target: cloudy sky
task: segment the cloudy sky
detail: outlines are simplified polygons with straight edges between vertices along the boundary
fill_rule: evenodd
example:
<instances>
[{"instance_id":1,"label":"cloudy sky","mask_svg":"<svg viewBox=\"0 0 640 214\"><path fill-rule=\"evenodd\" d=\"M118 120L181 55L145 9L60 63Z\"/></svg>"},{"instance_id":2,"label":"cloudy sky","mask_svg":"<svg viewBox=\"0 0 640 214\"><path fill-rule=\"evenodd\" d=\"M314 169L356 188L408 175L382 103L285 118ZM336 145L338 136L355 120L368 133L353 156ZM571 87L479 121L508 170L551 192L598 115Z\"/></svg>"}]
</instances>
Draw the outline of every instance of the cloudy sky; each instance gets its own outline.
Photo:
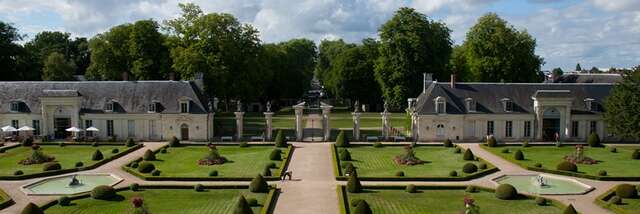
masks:
<instances>
[{"instance_id":1,"label":"cloudy sky","mask_svg":"<svg viewBox=\"0 0 640 214\"><path fill-rule=\"evenodd\" d=\"M205 12L224 12L233 14L243 22L253 24L261 33L261 37L264 42L276 42L299 37L309 38L314 40L342 38L350 42L357 42L366 37L377 37L377 28L391 17L397 8L407 6L415 8L433 19L445 22L452 31L452 38L457 45L463 42L467 31L475 22L478 17L488 12L495 12L519 29L525 29L537 39L538 43L537 53L546 59L545 69L560 67L565 70L572 70L578 61L584 69L594 66L602 68L617 67L630 67L640 64L640 0L412 0L224 0L197 0L193 2L201 6ZM115 25L150 18L160 21L178 16L179 12L177 5L181 0L0 0L0 20L14 24L24 34L28 34L28 41L38 32L45 30L55 30L71 32L73 36L89 37L106 30Z\"/></svg>"}]
</instances>

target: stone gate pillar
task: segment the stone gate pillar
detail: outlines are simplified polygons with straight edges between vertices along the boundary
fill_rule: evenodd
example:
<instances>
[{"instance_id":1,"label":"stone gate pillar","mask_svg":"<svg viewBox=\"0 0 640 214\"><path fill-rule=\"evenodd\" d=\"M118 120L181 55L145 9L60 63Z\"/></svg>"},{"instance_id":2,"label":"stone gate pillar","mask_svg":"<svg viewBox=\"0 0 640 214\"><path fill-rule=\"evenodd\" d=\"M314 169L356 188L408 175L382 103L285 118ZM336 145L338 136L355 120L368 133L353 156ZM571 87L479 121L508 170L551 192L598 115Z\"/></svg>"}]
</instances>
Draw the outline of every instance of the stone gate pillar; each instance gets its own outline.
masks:
<instances>
[{"instance_id":1,"label":"stone gate pillar","mask_svg":"<svg viewBox=\"0 0 640 214\"><path fill-rule=\"evenodd\" d=\"M331 108L332 110L333 106L325 104L326 103L321 103L322 114L323 122L323 140L326 141L330 141L330 137L331 131L329 124Z\"/></svg>"},{"instance_id":2,"label":"stone gate pillar","mask_svg":"<svg viewBox=\"0 0 640 214\"><path fill-rule=\"evenodd\" d=\"M297 141L302 141L303 139L303 114L304 106L305 102L303 102L293 106L293 108L295 111L295 123L296 137Z\"/></svg>"},{"instance_id":3,"label":"stone gate pillar","mask_svg":"<svg viewBox=\"0 0 640 214\"><path fill-rule=\"evenodd\" d=\"M266 123L266 132L264 138L265 136L265 141L271 141L272 139L272 117L274 113L272 112L264 112Z\"/></svg>"},{"instance_id":4,"label":"stone gate pillar","mask_svg":"<svg viewBox=\"0 0 640 214\"><path fill-rule=\"evenodd\" d=\"M354 141L359 141L360 139L360 119L361 113L359 112L354 112L352 113L353 119L353 137Z\"/></svg>"},{"instance_id":5,"label":"stone gate pillar","mask_svg":"<svg viewBox=\"0 0 640 214\"><path fill-rule=\"evenodd\" d=\"M241 141L243 136L243 118L244 112L235 112L236 122L236 139L239 141Z\"/></svg>"}]
</instances>

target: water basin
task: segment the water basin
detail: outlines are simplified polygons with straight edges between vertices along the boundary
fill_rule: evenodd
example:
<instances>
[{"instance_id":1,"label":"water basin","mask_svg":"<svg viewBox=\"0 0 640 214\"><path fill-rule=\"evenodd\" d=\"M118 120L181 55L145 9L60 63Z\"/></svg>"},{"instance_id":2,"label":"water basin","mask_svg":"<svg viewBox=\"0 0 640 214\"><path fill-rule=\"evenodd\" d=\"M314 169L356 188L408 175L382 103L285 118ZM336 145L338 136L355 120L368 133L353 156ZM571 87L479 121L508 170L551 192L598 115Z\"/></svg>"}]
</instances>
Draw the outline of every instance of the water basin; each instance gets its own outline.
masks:
<instances>
[{"instance_id":1,"label":"water basin","mask_svg":"<svg viewBox=\"0 0 640 214\"><path fill-rule=\"evenodd\" d=\"M536 195L574 195L585 194L594 189L594 188L590 186L573 179L550 175L544 174L534 174L530 175L504 175L492 180L498 184L509 184L513 186L520 192ZM540 185L539 179L542 178L544 185Z\"/></svg>"},{"instance_id":2,"label":"water basin","mask_svg":"<svg viewBox=\"0 0 640 214\"><path fill-rule=\"evenodd\" d=\"M67 195L83 193L91 191L95 186L106 185L113 186L122 181L123 179L112 174L70 174L72 175L67 175L43 179L39 181L23 186L22 189L27 195ZM77 185L70 185L71 182L74 175L79 182Z\"/></svg>"}]
</instances>

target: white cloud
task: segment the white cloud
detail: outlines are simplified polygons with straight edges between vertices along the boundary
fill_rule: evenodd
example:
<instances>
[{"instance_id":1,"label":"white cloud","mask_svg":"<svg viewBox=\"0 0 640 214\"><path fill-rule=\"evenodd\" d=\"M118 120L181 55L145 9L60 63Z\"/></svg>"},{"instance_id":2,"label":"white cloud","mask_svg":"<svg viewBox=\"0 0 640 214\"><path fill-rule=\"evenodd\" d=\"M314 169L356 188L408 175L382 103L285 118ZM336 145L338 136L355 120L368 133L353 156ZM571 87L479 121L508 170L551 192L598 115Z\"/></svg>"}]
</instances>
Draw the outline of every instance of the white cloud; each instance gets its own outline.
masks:
<instances>
[{"instance_id":1,"label":"white cloud","mask_svg":"<svg viewBox=\"0 0 640 214\"><path fill-rule=\"evenodd\" d=\"M590 0L596 7L601 8L608 11L639 11L640 9L640 1L636 0Z\"/></svg>"}]
</instances>

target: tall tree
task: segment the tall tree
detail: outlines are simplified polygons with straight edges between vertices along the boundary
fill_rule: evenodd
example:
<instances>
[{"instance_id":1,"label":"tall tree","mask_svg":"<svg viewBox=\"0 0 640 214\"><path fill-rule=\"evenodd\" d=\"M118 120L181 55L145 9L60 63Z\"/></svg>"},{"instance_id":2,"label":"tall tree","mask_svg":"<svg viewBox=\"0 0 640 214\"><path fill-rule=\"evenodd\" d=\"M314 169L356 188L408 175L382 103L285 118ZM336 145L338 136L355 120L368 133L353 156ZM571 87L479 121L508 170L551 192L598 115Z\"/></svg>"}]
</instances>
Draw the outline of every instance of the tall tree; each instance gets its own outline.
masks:
<instances>
[{"instance_id":1,"label":"tall tree","mask_svg":"<svg viewBox=\"0 0 640 214\"><path fill-rule=\"evenodd\" d=\"M602 73L602 71L598 68L594 66L589 70L589 73Z\"/></svg>"},{"instance_id":2,"label":"tall tree","mask_svg":"<svg viewBox=\"0 0 640 214\"><path fill-rule=\"evenodd\" d=\"M540 74L541 65L544 63L543 59L535 54L536 41L525 31L519 31L502 19L495 13L490 13L479 18L477 22L469 31L466 38L465 44L467 52L467 60L470 70L473 74L476 81L489 82L539 82L543 80Z\"/></svg>"},{"instance_id":3,"label":"tall tree","mask_svg":"<svg viewBox=\"0 0 640 214\"><path fill-rule=\"evenodd\" d=\"M168 50L164 44L165 38L158 30L159 27L156 21L150 20L142 20L134 23L129 36L129 53L132 59L132 65L131 72L136 80L150 80L165 79L167 76L170 68L169 59L169 54Z\"/></svg>"},{"instance_id":4,"label":"tall tree","mask_svg":"<svg viewBox=\"0 0 640 214\"><path fill-rule=\"evenodd\" d=\"M375 79L374 71L375 61L379 55L379 43L372 39L364 39L361 45L348 48L340 53L335 57L335 61L332 66L331 75L334 79L329 85L325 85L330 91L338 97L351 99L352 101L359 100L363 103L374 104L380 101L381 95L380 89Z\"/></svg>"},{"instance_id":5,"label":"tall tree","mask_svg":"<svg viewBox=\"0 0 640 214\"><path fill-rule=\"evenodd\" d=\"M64 55L60 53L56 52L52 52L46 59L44 62L43 74L42 79L46 81L69 81L74 80L73 76L76 70L75 62L66 60Z\"/></svg>"},{"instance_id":6,"label":"tall tree","mask_svg":"<svg viewBox=\"0 0 640 214\"><path fill-rule=\"evenodd\" d=\"M606 122L608 128L607 130L620 137L630 138L636 140L640 140L640 108L637 107L640 106L640 65L633 68L632 72L626 72L623 76L623 81L615 85L608 96L605 101L605 110L604 119Z\"/></svg>"},{"instance_id":7,"label":"tall tree","mask_svg":"<svg viewBox=\"0 0 640 214\"><path fill-rule=\"evenodd\" d=\"M560 67L552 69L551 73L553 81L554 81L565 73L563 71Z\"/></svg>"},{"instance_id":8,"label":"tall tree","mask_svg":"<svg viewBox=\"0 0 640 214\"><path fill-rule=\"evenodd\" d=\"M469 68L466 57L466 49L464 45L457 45L453 47L449 64L449 69L451 73L456 75L456 79L459 81L472 81L474 80L470 71L469 72Z\"/></svg>"},{"instance_id":9,"label":"tall tree","mask_svg":"<svg viewBox=\"0 0 640 214\"><path fill-rule=\"evenodd\" d=\"M39 80L42 75L42 70L45 62L51 53L56 52L63 55L65 59L72 61L77 64L75 74L84 74L89 64L89 57L90 53L88 47L87 39L81 37L73 39L70 38L70 33L57 31L44 31L39 33L30 41L25 44L25 48L28 53L25 56L25 63L29 63L30 65L23 69L28 69L27 73L30 74L23 80Z\"/></svg>"},{"instance_id":10,"label":"tall tree","mask_svg":"<svg viewBox=\"0 0 640 214\"><path fill-rule=\"evenodd\" d=\"M582 67L581 69L580 63L577 63L576 66L575 71L582 71Z\"/></svg>"},{"instance_id":11,"label":"tall tree","mask_svg":"<svg viewBox=\"0 0 640 214\"><path fill-rule=\"evenodd\" d=\"M411 8L400 8L391 19L381 26L379 34L381 40L380 55L376 63L375 70L376 81L380 84L383 96L392 108L399 109L405 105L408 97L416 97L420 92L422 87L421 78L423 72L433 73L437 79L448 79L449 73L446 67L452 52L452 42L450 38L450 29L444 23L433 21L424 15Z\"/></svg>"},{"instance_id":12,"label":"tall tree","mask_svg":"<svg viewBox=\"0 0 640 214\"><path fill-rule=\"evenodd\" d=\"M346 50L350 48L355 47L355 44L350 44L346 43L341 39L336 40L322 40L319 46L319 50L316 68L315 69L315 75L325 86L336 85L335 78L331 72L331 71L338 55ZM329 93L333 93L330 90Z\"/></svg>"},{"instance_id":13,"label":"tall tree","mask_svg":"<svg viewBox=\"0 0 640 214\"><path fill-rule=\"evenodd\" d=\"M22 40L23 36L18 33L17 29L10 24L0 21L0 80L6 81L7 80L19 80L16 74L18 71L18 57L24 53L23 48L15 42Z\"/></svg>"},{"instance_id":14,"label":"tall tree","mask_svg":"<svg viewBox=\"0 0 640 214\"><path fill-rule=\"evenodd\" d=\"M132 29L131 24L124 24L113 27L109 31L97 35L89 41L89 47L91 51L91 63L87 69L86 78L92 80L122 80L122 72L129 72L131 67L131 59L129 56L129 36Z\"/></svg>"}]
</instances>

